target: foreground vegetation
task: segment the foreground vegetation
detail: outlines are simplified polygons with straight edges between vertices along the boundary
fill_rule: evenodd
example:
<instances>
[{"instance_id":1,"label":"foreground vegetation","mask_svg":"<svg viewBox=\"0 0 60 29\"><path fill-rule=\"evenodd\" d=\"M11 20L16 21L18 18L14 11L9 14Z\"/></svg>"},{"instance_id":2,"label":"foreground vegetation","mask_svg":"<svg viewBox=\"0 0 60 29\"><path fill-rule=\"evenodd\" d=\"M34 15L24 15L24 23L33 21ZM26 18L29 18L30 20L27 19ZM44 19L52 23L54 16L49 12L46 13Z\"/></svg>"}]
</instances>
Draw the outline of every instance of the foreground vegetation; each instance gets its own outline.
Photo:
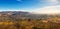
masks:
<instances>
[{"instance_id":1,"label":"foreground vegetation","mask_svg":"<svg viewBox=\"0 0 60 29\"><path fill-rule=\"evenodd\" d=\"M8 21L0 22L0 29L60 29L60 22L58 21L59 19L55 17L56 18L49 18L45 20L43 19L25 19L27 18L23 19L22 19L14 21Z\"/></svg>"}]
</instances>

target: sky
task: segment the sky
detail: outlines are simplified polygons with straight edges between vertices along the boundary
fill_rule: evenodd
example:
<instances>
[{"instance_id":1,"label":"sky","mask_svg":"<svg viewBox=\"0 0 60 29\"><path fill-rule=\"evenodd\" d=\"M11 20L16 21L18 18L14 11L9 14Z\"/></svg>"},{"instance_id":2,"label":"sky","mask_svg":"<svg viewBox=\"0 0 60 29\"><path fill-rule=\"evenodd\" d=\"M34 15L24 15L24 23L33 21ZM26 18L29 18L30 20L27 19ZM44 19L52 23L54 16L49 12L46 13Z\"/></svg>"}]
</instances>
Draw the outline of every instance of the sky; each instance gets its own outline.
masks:
<instances>
[{"instance_id":1,"label":"sky","mask_svg":"<svg viewBox=\"0 0 60 29\"><path fill-rule=\"evenodd\" d=\"M10 10L27 10L37 8L39 6L37 6L39 2L36 0L0 0L0 11L2 11L7 10L5 11Z\"/></svg>"},{"instance_id":2,"label":"sky","mask_svg":"<svg viewBox=\"0 0 60 29\"><path fill-rule=\"evenodd\" d=\"M25 11L38 13L60 13L60 0L0 0L0 11Z\"/></svg>"}]
</instances>

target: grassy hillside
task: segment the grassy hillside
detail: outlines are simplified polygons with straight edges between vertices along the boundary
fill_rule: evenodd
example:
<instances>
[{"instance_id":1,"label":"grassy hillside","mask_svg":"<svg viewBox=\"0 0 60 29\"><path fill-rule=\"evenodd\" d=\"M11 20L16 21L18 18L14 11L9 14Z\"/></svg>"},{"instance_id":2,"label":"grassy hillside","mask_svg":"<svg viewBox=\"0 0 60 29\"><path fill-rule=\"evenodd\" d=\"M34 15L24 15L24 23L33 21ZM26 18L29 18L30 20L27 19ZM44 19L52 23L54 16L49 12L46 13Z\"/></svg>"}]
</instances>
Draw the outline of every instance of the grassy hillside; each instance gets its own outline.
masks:
<instances>
[{"instance_id":1,"label":"grassy hillside","mask_svg":"<svg viewBox=\"0 0 60 29\"><path fill-rule=\"evenodd\" d=\"M60 15L49 15L43 14L45 15L40 15L38 14L39 15L34 14L30 14L26 12L27 13L23 12L3 12L5 13L1 12L0 13L0 29L60 29ZM24 15L24 13L25 13L25 14Z\"/></svg>"}]
</instances>

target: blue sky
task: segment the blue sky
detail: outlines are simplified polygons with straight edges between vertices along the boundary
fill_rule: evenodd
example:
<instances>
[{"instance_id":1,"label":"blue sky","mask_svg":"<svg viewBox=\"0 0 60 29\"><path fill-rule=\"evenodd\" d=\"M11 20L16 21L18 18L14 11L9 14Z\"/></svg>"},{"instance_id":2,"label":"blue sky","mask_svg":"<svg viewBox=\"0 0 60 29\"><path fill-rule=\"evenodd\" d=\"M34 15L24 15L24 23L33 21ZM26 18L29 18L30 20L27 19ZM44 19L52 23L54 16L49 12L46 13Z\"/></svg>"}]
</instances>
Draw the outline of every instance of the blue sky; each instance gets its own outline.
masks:
<instances>
[{"instance_id":1,"label":"blue sky","mask_svg":"<svg viewBox=\"0 0 60 29\"><path fill-rule=\"evenodd\" d=\"M11 9L15 10L13 9L18 9L16 10L21 9L27 10L28 9L33 9L45 6L46 5L48 5L44 2L41 2L45 0L0 0L0 9L3 10L1 9L5 10L6 9L7 10L8 9L12 10Z\"/></svg>"},{"instance_id":2,"label":"blue sky","mask_svg":"<svg viewBox=\"0 0 60 29\"><path fill-rule=\"evenodd\" d=\"M57 6L60 6L60 0L0 0L0 11L11 11L12 9L13 11L18 10L19 11L19 10L22 10L22 11L33 11L36 10L35 12L38 12L38 11L44 11L45 9L48 9L48 12L50 9L51 8L51 11L52 9L54 10L54 8L59 9L60 7ZM58 7L58 8L56 8L56 7ZM60 10L57 10L60 11ZM53 8L52 8L53 7ZM49 9L48 9L49 8ZM54 12L55 12L55 11Z\"/></svg>"},{"instance_id":3,"label":"blue sky","mask_svg":"<svg viewBox=\"0 0 60 29\"><path fill-rule=\"evenodd\" d=\"M39 6L35 6L38 5L39 2L36 0L0 0L0 10L4 10L2 11L7 10L15 10L24 9L25 10L37 8Z\"/></svg>"}]
</instances>

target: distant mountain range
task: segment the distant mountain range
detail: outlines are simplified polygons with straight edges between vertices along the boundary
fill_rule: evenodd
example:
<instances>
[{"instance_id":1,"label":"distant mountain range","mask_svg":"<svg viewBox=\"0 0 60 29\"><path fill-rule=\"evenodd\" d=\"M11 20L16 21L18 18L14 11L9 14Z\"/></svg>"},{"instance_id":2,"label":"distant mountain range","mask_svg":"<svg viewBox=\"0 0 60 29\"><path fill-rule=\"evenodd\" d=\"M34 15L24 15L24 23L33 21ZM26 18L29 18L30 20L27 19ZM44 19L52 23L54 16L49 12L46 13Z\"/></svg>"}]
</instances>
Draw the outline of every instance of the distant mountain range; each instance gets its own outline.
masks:
<instances>
[{"instance_id":1,"label":"distant mountain range","mask_svg":"<svg viewBox=\"0 0 60 29\"><path fill-rule=\"evenodd\" d=\"M0 20L4 21L3 20L5 21L7 18L7 20L11 20L14 21L19 20L24 18L31 19L45 19L49 18L58 17L60 18L60 14L51 15L45 14L36 14L28 12L20 11L2 11L4 12L0 12ZM14 20L12 20L12 19L13 19Z\"/></svg>"},{"instance_id":2,"label":"distant mountain range","mask_svg":"<svg viewBox=\"0 0 60 29\"><path fill-rule=\"evenodd\" d=\"M4 12L0 12L0 16L4 15L3 16L5 15L6 17L7 15L10 16L10 15L13 16L19 16L21 18L25 17L26 18L36 18L34 19L42 17L46 17L46 15L44 14L34 14L29 12L17 11L2 11Z\"/></svg>"}]
</instances>

